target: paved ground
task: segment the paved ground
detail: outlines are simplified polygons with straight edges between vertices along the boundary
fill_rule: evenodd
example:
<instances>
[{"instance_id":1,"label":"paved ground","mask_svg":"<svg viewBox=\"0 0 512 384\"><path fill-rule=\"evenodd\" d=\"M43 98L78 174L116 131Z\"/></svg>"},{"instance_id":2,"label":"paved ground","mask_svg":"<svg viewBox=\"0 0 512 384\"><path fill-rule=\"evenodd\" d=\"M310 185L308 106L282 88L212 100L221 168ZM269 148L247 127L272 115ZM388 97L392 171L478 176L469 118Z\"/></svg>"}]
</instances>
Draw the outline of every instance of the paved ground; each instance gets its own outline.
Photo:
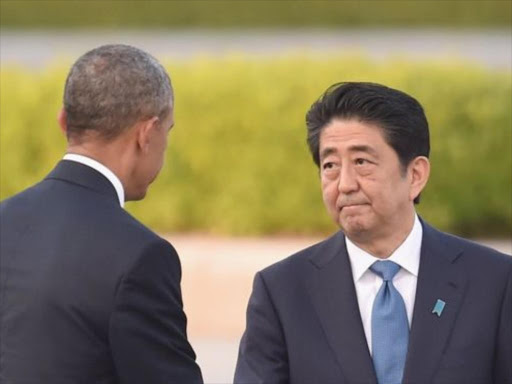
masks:
<instances>
[{"instance_id":1,"label":"paved ground","mask_svg":"<svg viewBox=\"0 0 512 384\"><path fill-rule=\"evenodd\" d=\"M11 31L3 29L0 32L0 64L16 62L35 67L40 67L59 58L65 57L71 61L87 50L101 44L110 43L125 43L134 45L153 53L157 58L184 59L199 56L221 56L241 53L264 57L274 57L295 52L306 52L312 56L351 53L362 53L376 59L383 59L391 57L404 57L421 61L426 59L455 58L477 62L491 68L512 69L512 35L510 29L352 29L327 30L317 29L293 30L238 30L223 31L213 30L139 31L135 30L115 31L102 30L78 31Z\"/></svg>"},{"instance_id":2,"label":"paved ground","mask_svg":"<svg viewBox=\"0 0 512 384\"><path fill-rule=\"evenodd\" d=\"M185 235L168 235L167 237L177 249L182 261L183 277L182 284L185 308L189 321L189 336L198 356L198 361L202 369L206 383L228 383L232 381L236 359L239 339L245 327L245 310L251 290L253 276L259 270L322 239L316 238L226 238ZM482 243L512 255L512 240L478 240Z\"/></svg>"}]
</instances>

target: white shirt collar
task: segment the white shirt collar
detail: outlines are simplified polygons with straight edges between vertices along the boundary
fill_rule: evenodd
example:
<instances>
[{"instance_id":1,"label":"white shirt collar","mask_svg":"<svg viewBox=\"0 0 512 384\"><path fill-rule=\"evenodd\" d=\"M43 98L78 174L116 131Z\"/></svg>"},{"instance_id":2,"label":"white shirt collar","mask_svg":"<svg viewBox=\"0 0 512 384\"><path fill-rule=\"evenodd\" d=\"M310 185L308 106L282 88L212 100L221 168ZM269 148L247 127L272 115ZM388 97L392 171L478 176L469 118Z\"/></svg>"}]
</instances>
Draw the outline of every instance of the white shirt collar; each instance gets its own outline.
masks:
<instances>
[{"instance_id":1,"label":"white shirt collar","mask_svg":"<svg viewBox=\"0 0 512 384\"><path fill-rule=\"evenodd\" d=\"M90 167L94 169L100 173L108 179L112 184L118 196L119 202L122 208L124 206L125 201L124 198L124 189L122 184L118 177L109 169L105 166L99 162L91 158L81 155L69 153L63 157L64 160L68 160L77 162Z\"/></svg>"},{"instance_id":2,"label":"white shirt collar","mask_svg":"<svg viewBox=\"0 0 512 384\"><path fill-rule=\"evenodd\" d=\"M417 277L419 269L422 235L423 230L417 214L415 214L414 224L410 233L404 241L391 255L387 260L393 261L410 273ZM346 236L346 242L347 250L352 270L354 281L359 280L362 276L375 261L381 260L358 247Z\"/></svg>"}]
</instances>

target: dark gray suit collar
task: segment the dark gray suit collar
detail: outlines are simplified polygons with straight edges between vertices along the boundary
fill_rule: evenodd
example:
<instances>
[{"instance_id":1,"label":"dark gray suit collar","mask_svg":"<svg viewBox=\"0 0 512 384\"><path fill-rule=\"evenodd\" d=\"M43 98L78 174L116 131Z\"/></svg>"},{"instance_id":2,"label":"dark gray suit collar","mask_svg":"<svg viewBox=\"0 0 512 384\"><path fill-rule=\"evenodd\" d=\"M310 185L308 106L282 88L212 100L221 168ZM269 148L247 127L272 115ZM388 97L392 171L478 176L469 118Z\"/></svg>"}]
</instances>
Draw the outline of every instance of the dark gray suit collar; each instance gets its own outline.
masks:
<instances>
[{"instance_id":1,"label":"dark gray suit collar","mask_svg":"<svg viewBox=\"0 0 512 384\"><path fill-rule=\"evenodd\" d=\"M119 204L119 200L115 189L111 182L102 174L89 166L74 161L66 160L61 160L46 178L64 181L82 186L83 187L94 191L110 199L112 199Z\"/></svg>"},{"instance_id":2,"label":"dark gray suit collar","mask_svg":"<svg viewBox=\"0 0 512 384\"><path fill-rule=\"evenodd\" d=\"M423 232L420 265L414 311L411 329L409 347L403 383L428 383L434 374L447 343L465 292L466 279L463 273L455 265L463 250L453 245L450 236L436 230L420 219L423 227ZM376 383L372 359L368 349L360 314L353 278L343 232L338 232L315 248L310 258L314 271L308 286L310 295L330 346L339 363L344 377L350 383ZM447 304L440 318L431 313L438 298Z\"/></svg>"}]
</instances>

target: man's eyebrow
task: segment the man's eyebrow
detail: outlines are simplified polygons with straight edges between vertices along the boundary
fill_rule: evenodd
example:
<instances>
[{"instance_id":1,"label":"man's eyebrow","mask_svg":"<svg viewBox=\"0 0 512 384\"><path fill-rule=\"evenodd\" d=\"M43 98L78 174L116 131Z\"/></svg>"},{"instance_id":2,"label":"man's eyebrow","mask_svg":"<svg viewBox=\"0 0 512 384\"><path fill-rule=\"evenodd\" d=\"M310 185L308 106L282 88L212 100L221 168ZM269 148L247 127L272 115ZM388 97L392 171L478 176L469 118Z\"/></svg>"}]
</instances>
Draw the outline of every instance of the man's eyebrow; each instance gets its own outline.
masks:
<instances>
[{"instance_id":1,"label":"man's eyebrow","mask_svg":"<svg viewBox=\"0 0 512 384\"><path fill-rule=\"evenodd\" d=\"M349 151L354 152L364 152L369 154L375 157L378 157L378 155L376 151L371 147L367 145L356 145L349 147Z\"/></svg>"},{"instance_id":2,"label":"man's eyebrow","mask_svg":"<svg viewBox=\"0 0 512 384\"><path fill-rule=\"evenodd\" d=\"M323 159L328 156L334 153L337 153L337 149L333 147L327 147L322 150L320 154L320 159Z\"/></svg>"},{"instance_id":3,"label":"man's eyebrow","mask_svg":"<svg viewBox=\"0 0 512 384\"><path fill-rule=\"evenodd\" d=\"M378 157L378 154L376 150L371 147L367 145L354 145L347 148L351 152L362 152L370 154L371 156ZM334 147L325 147L320 153L320 159L323 159L332 154L338 153L338 150Z\"/></svg>"}]
</instances>

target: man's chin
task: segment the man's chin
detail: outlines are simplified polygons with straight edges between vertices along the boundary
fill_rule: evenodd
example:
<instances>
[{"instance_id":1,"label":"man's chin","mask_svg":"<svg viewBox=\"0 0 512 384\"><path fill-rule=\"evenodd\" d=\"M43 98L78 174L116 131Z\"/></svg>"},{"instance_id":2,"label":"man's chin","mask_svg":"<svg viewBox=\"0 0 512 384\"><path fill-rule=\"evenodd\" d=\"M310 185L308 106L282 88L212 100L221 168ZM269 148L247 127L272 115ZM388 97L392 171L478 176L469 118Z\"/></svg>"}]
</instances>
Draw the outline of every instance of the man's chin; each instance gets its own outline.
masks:
<instances>
[{"instance_id":1,"label":"man's chin","mask_svg":"<svg viewBox=\"0 0 512 384\"><path fill-rule=\"evenodd\" d=\"M146 190L136 192L136 193L131 194L128 196L126 196L126 201L138 201L142 200L146 197L147 191L147 189L144 189Z\"/></svg>"},{"instance_id":2,"label":"man's chin","mask_svg":"<svg viewBox=\"0 0 512 384\"><path fill-rule=\"evenodd\" d=\"M340 216L338 223L339 225L347 236L357 238L362 236L366 233L368 229L364 222L359 219L354 217L350 218L341 218Z\"/></svg>"}]
</instances>

